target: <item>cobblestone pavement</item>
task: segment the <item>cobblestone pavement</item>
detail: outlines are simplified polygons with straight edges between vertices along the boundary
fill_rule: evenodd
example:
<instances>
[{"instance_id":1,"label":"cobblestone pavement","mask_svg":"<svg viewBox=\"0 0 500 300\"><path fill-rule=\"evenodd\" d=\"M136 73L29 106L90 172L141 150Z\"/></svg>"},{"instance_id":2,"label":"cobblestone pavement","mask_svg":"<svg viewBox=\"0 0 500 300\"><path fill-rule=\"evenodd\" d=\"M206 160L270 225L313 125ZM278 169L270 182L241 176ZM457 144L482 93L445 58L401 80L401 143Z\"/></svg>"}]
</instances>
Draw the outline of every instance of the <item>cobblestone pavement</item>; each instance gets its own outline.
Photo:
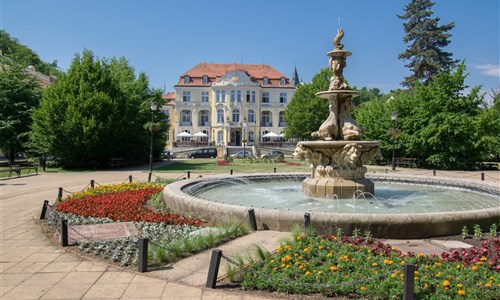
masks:
<instances>
[{"instance_id":1,"label":"cobblestone pavement","mask_svg":"<svg viewBox=\"0 0 500 300\"><path fill-rule=\"evenodd\" d=\"M6 299L163 299L265 299L256 296L203 288L199 285L191 285L178 281L155 277L147 273L139 273L123 269L104 263L76 256L60 247L51 245L42 233L36 222L44 199L53 203L57 195L59 187L63 187L66 192L74 192L84 189L92 179L98 184L120 183L126 181L131 174L136 181L147 181L147 173L143 170L123 169L110 171L67 173L45 173L0 181L1 228L0 271L1 281L0 298ZM481 173L463 172L439 172L439 176L470 178L470 180L479 180ZM485 181L498 186L499 180L499 171L486 172ZM422 170L409 170L399 169L395 174L413 174L418 171L427 176L432 176L432 171ZM178 178L181 174L171 174L161 173L162 177ZM385 166L377 169L385 173Z\"/></svg>"}]
</instances>

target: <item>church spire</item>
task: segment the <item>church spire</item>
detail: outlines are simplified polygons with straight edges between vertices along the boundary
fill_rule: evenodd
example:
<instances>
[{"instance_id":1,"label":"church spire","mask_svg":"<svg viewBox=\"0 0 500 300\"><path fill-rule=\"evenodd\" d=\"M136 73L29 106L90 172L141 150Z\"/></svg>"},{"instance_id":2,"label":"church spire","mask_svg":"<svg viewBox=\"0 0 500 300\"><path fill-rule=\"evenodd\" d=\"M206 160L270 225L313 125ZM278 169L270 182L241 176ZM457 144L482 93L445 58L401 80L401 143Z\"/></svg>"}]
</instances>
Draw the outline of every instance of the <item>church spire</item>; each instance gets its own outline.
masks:
<instances>
[{"instance_id":1,"label":"church spire","mask_svg":"<svg viewBox=\"0 0 500 300\"><path fill-rule=\"evenodd\" d=\"M296 66L294 68L293 78L292 76L292 82L294 86L298 86L300 83L300 82Z\"/></svg>"}]
</instances>

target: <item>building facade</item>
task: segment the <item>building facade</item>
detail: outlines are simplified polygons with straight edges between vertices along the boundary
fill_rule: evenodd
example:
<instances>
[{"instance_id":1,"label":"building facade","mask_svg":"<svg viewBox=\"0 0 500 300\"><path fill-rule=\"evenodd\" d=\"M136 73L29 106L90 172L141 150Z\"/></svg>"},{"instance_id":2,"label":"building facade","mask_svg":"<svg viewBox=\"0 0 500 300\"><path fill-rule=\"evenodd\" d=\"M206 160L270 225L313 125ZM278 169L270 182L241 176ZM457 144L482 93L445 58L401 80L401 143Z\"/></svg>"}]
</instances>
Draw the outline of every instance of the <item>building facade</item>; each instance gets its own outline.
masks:
<instances>
[{"instance_id":1,"label":"building facade","mask_svg":"<svg viewBox=\"0 0 500 300\"><path fill-rule=\"evenodd\" d=\"M197 142L215 145L226 145L239 146L243 144L250 145L258 145L271 139L282 138L283 131L286 126L284 118L286 106L293 96L295 91L295 85L285 76L274 68L267 65L247 64L211 64L203 63L196 66L179 77L178 83L174 86L175 94L169 93L169 98L175 95L175 100L170 109L169 117L171 121L171 129L168 134L168 143L173 146L179 144Z\"/></svg>"}]
</instances>

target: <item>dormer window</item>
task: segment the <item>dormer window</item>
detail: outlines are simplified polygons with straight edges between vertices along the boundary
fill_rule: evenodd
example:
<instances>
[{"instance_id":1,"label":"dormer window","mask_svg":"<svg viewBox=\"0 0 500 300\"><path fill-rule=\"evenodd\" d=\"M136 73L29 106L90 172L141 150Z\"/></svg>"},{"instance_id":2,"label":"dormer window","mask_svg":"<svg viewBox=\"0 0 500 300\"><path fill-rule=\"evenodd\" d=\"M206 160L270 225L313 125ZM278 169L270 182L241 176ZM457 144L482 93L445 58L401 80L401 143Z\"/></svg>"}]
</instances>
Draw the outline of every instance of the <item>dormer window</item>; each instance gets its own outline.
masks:
<instances>
[{"instance_id":1,"label":"dormer window","mask_svg":"<svg viewBox=\"0 0 500 300\"><path fill-rule=\"evenodd\" d=\"M285 85L286 83L286 79L283 77L281 77L280 80L280 85Z\"/></svg>"},{"instance_id":2,"label":"dormer window","mask_svg":"<svg viewBox=\"0 0 500 300\"><path fill-rule=\"evenodd\" d=\"M268 77L263 77L263 83L264 85L268 85L269 84L269 80Z\"/></svg>"},{"instance_id":3,"label":"dormer window","mask_svg":"<svg viewBox=\"0 0 500 300\"><path fill-rule=\"evenodd\" d=\"M186 75L184 78L184 83L186 84L190 82L190 77Z\"/></svg>"},{"instance_id":4,"label":"dormer window","mask_svg":"<svg viewBox=\"0 0 500 300\"><path fill-rule=\"evenodd\" d=\"M202 78L202 83L204 84L208 84L208 76L204 75Z\"/></svg>"}]
</instances>

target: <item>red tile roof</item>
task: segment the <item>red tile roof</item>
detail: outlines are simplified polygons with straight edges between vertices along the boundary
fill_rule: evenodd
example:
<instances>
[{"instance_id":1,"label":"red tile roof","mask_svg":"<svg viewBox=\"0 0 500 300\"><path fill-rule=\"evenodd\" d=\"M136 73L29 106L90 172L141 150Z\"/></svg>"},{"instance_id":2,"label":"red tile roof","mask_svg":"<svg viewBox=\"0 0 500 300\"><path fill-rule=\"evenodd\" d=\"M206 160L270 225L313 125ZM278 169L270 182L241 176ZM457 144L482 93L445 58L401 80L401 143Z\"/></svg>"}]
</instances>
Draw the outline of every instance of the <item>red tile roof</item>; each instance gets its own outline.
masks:
<instances>
[{"instance_id":1,"label":"red tile roof","mask_svg":"<svg viewBox=\"0 0 500 300\"><path fill-rule=\"evenodd\" d=\"M165 99L166 101L165 105L166 104L169 105L173 105L175 101L176 95L176 93L174 92L169 92L167 93L162 95L162 99Z\"/></svg>"},{"instance_id":2,"label":"red tile roof","mask_svg":"<svg viewBox=\"0 0 500 300\"><path fill-rule=\"evenodd\" d=\"M270 66L262 64L238 64L234 63L230 64L211 64L203 63L197 65L182 75L180 77L176 86L210 86L211 83L219 81L221 77L228 72L237 72L235 71L245 72L254 81L259 83L263 87L274 87L293 88L293 86L288 78L274 68ZM263 84L263 77L268 77L269 82L268 86ZM286 81L286 85L280 85L280 78L285 77ZM208 83L204 85L202 80L203 76L208 76ZM190 83L184 83L184 78L186 75L190 77Z\"/></svg>"}]
</instances>

